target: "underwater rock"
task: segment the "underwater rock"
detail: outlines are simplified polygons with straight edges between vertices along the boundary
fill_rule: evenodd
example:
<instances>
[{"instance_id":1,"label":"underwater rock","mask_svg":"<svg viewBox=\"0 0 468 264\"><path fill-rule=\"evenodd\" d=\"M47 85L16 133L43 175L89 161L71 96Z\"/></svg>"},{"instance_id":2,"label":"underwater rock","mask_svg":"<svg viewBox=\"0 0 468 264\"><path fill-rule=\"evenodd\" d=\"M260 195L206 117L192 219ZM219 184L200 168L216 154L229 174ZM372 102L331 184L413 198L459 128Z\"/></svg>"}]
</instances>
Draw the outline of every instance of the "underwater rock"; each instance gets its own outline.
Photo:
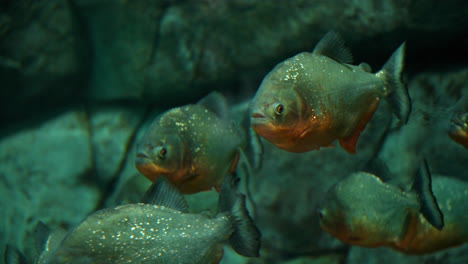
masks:
<instances>
[{"instance_id":1,"label":"underwater rock","mask_svg":"<svg viewBox=\"0 0 468 264\"><path fill-rule=\"evenodd\" d=\"M76 19L70 7L69 1L53 0L42 0L38 1L24 0L16 1L2 1L0 8L0 78L2 82L0 92L0 121L31 118L31 113L37 113L49 109L53 106L71 102L76 98L84 84L84 64L87 56L81 56L84 52L80 34L76 29Z\"/></svg>"},{"instance_id":2,"label":"underwater rock","mask_svg":"<svg viewBox=\"0 0 468 264\"><path fill-rule=\"evenodd\" d=\"M124 99L141 98L146 85L154 85L154 83L148 84L145 79L145 71L154 58L154 46L158 40L159 25L166 1L153 1L149 0L139 1L114 1L100 0L96 1L82 0L72 0L80 16L84 30L88 32L89 44L94 56L90 59L93 66L91 70L88 91L88 96L97 99Z\"/></svg>"},{"instance_id":3,"label":"underwater rock","mask_svg":"<svg viewBox=\"0 0 468 264\"><path fill-rule=\"evenodd\" d=\"M102 186L106 185L116 177L127 153L129 152L129 148L135 133L144 117L144 107L134 107L108 106L106 107L96 107L90 110L90 123L91 141L93 149L93 156L98 184Z\"/></svg>"},{"instance_id":4,"label":"underwater rock","mask_svg":"<svg viewBox=\"0 0 468 264\"><path fill-rule=\"evenodd\" d=\"M38 219L51 226L63 225L68 226L73 225L95 208L99 194L97 189L89 183L89 175L92 170L92 166L89 129L86 114L82 111L70 111L35 126L29 127L10 135L3 136L0 140L0 187L2 215L0 219L0 249L7 242L20 248L28 248L33 246L33 242L29 237Z\"/></svg>"},{"instance_id":5,"label":"underwater rock","mask_svg":"<svg viewBox=\"0 0 468 264\"><path fill-rule=\"evenodd\" d=\"M83 31L89 34L89 46L93 54L88 97L107 100L128 98L149 99L161 104L174 106L194 101L216 87L220 87L224 90L238 90L242 77L249 76L259 81L276 63L300 51L310 51L323 34L332 29L342 33L357 57L365 55L369 63L381 65L389 54L403 41L408 38L410 58L421 57L427 61L427 52L452 45L452 50L462 49L460 38L464 37L466 24L460 23L466 14L455 10L463 10L464 2L442 4L437 1L394 1L383 3L374 0L360 1L315 1L297 0L282 2L237 0L233 1L178 1L174 0L156 1L145 0L141 1L105 1L73 0L84 26ZM434 61L446 59L447 53L439 57L431 56ZM427 47L421 55L422 49L415 49L421 45ZM448 12L434 12L434 7Z\"/></svg>"},{"instance_id":6,"label":"underwater rock","mask_svg":"<svg viewBox=\"0 0 468 264\"><path fill-rule=\"evenodd\" d=\"M112 207L127 203L136 203L141 200L142 196L151 184L151 182L141 174L138 171L135 167L134 157L136 156L136 143L141 139L155 114L154 113L149 115L150 118L147 117L143 120L141 125L137 129L130 143L128 141L127 151L124 155L120 169L114 176L111 185L107 191L107 193L104 198L105 199L103 203L104 207ZM160 113L160 110L155 112Z\"/></svg>"}]
</instances>

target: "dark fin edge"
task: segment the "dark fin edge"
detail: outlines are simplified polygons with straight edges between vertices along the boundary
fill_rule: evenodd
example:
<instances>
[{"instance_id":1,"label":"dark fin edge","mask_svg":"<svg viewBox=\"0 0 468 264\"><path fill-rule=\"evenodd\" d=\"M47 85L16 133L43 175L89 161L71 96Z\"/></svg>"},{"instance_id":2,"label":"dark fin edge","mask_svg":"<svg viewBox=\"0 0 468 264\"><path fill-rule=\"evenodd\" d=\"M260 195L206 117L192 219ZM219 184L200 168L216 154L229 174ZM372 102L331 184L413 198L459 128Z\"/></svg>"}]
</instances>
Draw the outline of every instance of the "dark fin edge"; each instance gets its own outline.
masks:
<instances>
[{"instance_id":1,"label":"dark fin edge","mask_svg":"<svg viewBox=\"0 0 468 264\"><path fill-rule=\"evenodd\" d=\"M141 200L142 203L157 205L162 206L176 210L184 213L188 212L188 208L187 204L182 195L173 184L172 184L163 176L157 178L154 182L144 194Z\"/></svg>"},{"instance_id":2,"label":"dark fin edge","mask_svg":"<svg viewBox=\"0 0 468 264\"><path fill-rule=\"evenodd\" d=\"M319 54L326 56L335 60L341 63L345 63L350 64L354 61L351 53L348 47L346 47L344 42L337 32L329 31L317 44L313 52Z\"/></svg>"},{"instance_id":3,"label":"dark fin edge","mask_svg":"<svg viewBox=\"0 0 468 264\"><path fill-rule=\"evenodd\" d=\"M229 119L229 110L227 102L225 97L220 93L216 91L213 91L198 101L197 104L203 106L218 116L222 119L226 120Z\"/></svg>"},{"instance_id":4,"label":"dark fin edge","mask_svg":"<svg viewBox=\"0 0 468 264\"><path fill-rule=\"evenodd\" d=\"M246 208L245 200L245 196L237 191L237 189L239 182L239 178L234 174L227 174L224 178L221 188L218 205L218 212L228 212L233 228L233 232L229 240L231 246L238 254L249 257L259 257L260 241L260 232L251 218Z\"/></svg>"},{"instance_id":5,"label":"dark fin edge","mask_svg":"<svg viewBox=\"0 0 468 264\"><path fill-rule=\"evenodd\" d=\"M253 169L247 157L245 152L241 149L239 151L241 157L240 161L241 160L240 164L243 172L244 178L244 187L247 201L250 205L251 215L255 220L257 217L257 206L253 198L253 196L250 187L250 181L251 177L253 174L252 169Z\"/></svg>"},{"instance_id":6,"label":"dark fin edge","mask_svg":"<svg viewBox=\"0 0 468 264\"><path fill-rule=\"evenodd\" d=\"M399 47L392 55L389 59L385 64L382 69L379 73L383 73L384 78L386 83L385 88L385 95L391 106L393 111L401 122L405 125L408 121L412 106L408 91L406 85L403 84L401 80L401 74L403 69L404 57L406 44L404 41Z\"/></svg>"},{"instance_id":7,"label":"dark fin edge","mask_svg":"<svg viewBox=\"0 0 468 264\"><path fill-rule=\"evenodd\" d=\"M4 263L7 264L27 264L27 261L24 255L16 248L8 244L7 244L5 249L4 256Z\"/></svg>"},{"instance_id":8,"label":"dark fin edge","mask_svg":"<svg viewBox=\"0 0 468 264\"><path fill-rule=\"evenodd\" d=\"M431 176L428 165L426 160L424 159L417 173L412 189L417 193L420 204L420 211L424 217L431 225L441 231L444 226L444 221L443 214L439 207L435 196L432 191L432 181Z\"/></svg>"}]
</instances>

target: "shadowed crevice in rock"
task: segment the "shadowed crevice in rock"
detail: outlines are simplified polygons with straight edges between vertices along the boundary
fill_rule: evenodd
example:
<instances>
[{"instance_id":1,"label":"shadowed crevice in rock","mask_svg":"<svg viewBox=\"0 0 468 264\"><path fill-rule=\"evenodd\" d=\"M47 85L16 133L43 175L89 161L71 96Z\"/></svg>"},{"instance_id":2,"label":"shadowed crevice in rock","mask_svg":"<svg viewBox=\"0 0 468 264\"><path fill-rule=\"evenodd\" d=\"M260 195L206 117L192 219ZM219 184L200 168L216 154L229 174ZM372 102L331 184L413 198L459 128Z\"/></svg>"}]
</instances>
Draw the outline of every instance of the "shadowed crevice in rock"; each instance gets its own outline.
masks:
<instances>
[{"instance_id":1,"label":"shadowed crevice in rock","mask_svg":"<svg viewBox=\"0 0 468 264\"><path fill-rule=\"evenodd\" d=\"M125 166L129 161L133 162L134 157L130 155L132 147L134 147L137 133L139 132L151 111L151 106L138 107L140 108L138 110L134 109L129 109L132 111L136 111L138 115L132 115L133 118L131 127L127 127L127 132L124 136L126 140L119 140L116 142L114 137L110 133L109 137L113 137L111 141L121 147L119 153L110 153L113 155L118 155L119 158L113 162L112 171L100 171L106 179L101 179L101 184L103 196L102 197L98 204L98 208L107 207L109 198L114 196L121 181L121 175ZM100 151L104 154L109 154L107 149L103 149ZM107 162L101 159L100 162ZM94 154L99 156L99 153ZM99 175L99 169L98 171L98 177Z\"/></svg>"}]
</instances>

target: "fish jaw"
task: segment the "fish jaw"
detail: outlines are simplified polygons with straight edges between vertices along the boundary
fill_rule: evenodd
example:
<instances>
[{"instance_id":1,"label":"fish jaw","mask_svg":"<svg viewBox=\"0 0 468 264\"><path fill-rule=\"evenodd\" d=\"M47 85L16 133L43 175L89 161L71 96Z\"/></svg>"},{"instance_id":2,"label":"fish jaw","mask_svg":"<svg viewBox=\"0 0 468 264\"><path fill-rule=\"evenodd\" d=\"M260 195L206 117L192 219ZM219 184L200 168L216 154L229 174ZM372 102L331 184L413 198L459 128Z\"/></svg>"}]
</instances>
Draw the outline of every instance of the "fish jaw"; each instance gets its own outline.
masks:
<instances>
[{"instance_id":1,"label":"fish jaw","mask_svg":"<svg viewBox=\"0 0 468 264\"><path fill-rule=\"evenodd\" d=\"M267 117L252 117L251 124L254 131L259 135L271 143L278 147L283 149L288 150L293 143L290 141L295 137L290 137L287 131L282 130L276 126L270 121L269 121Z\"/></svg>"},{"instance_id":2,"label":"fish jaw","mask_svg":"<svg viewBox=\"0 0 468 264\"><path fill-rule=\"evenodd\" d=\"M456 119L452 119L448 133L449 137L456 142L462 145L466 148L468 148L468 129L460 120Z\"/></svg>"},{"instance_id":3,"label":"fish jaw","mask_svg":"<svg viewBox=\"0 0 468 264\"><path fill-rule=\"evenodd\" d=\"M338 214L329 208L323 208L319 210L319 223L321 228L333 236L341 240L345 239L345 237L348 233L348 229L346 225L346 222L343 215L339 214Z\"/></svg>"},{"instance_id":4,"label":"fish jaw","mask_svg":"<svg viewBox=\"0 0 468 264\"><path fill-rule=\"evenodd\" d=\"M169 170L162 168L156 164L154 162L149 156L144 153L140 152L136 154L135 162L135 166L137 170L141 173L148 179L153 182L154 181L160 176L164 174L169 174L170 172Z\"/></svg>"},{"instance_id":5,"label":"fish jaw","mask_svg":"<svg viewBox=\"0 0 468 264\"><path fill-rule=\"evenodd\" d=\"M294 127L282 127L274 125L267 117L260 117L258 114L255 118L253 113L251 119L251 125L254 131L259 135L277 147L289 152L298 153L302 153L314 150L318 150L322 147L332 147L332 142L335 138L328 133L324 133L321 128L312 127L302 124L298 124ZM311 131L316 133L309 134Z\"/></svg>"}]
</instances>

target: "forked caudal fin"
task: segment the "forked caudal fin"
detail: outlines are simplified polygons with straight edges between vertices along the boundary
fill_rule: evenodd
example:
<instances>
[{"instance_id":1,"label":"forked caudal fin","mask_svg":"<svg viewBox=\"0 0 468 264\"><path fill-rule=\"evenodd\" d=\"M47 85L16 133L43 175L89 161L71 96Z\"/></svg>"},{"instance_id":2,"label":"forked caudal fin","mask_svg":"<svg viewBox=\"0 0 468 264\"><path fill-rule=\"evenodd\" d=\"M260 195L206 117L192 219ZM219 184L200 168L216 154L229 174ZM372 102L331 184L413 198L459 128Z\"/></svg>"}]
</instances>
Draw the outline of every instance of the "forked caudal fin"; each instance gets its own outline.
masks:
<instances>
[{"instance_id":1,"label":"forked caudal fin","mask_svg":"<svg viewBox=\"0 0 468 264\"><path fill-rule=\"evenodd\" d=\"M405 124L408 120L409 115L411 111L411 101L408 92L407 87L402 83L401 78L401 73L403 68L404 54L406 43L404 42L392 55L383 67L381 71L377 73L378 76L383 75L385 82L385 95L390 103L393 111L402 123Z\"/></svg>"},{"instance_id":2,"label":"forked caudal fin","mask_svg":"<svg viewBox=\"0 0 468 264\"><path fill-rule=\"evenodd\" d=\"M237 191L239 179L234 173L225 176L222 184L218 204L218 212L225 212L229 214L234 231L229 239L232 248L239 254L249 257L259 257L260 239L260 233L248 213L245 202L245 196Z\"/></svg>"},{"instance_id":3,"label":"forked caudal fin","mask_svg":"<svg viewBox=\"0 0 468 264\"><path fill-rule=\"evenodd\" d=\"M444 221L443 214L440 209L437 202L436 198L432 191L432 181L427 162L424 159L417 173L412 189L417 193L420 206L420 212L429 223L440 231L444 226Z\"/></svg>"}]
</instances>

